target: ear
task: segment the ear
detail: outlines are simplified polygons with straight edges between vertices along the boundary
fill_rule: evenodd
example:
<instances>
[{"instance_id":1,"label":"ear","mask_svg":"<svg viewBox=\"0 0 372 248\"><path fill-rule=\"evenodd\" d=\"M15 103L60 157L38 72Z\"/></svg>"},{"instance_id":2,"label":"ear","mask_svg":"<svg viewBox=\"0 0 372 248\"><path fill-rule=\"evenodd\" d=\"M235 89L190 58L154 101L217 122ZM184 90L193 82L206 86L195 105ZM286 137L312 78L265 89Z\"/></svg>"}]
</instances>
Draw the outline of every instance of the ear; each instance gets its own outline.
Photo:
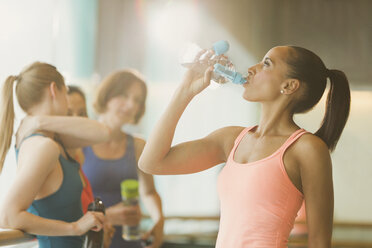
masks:
<instances>
[{"instance_id":1,"label":"ear","mask_svg":"<svg viewBox=\"0 0 372 248\"><path fill-rule=\"evenodd\" d=\"M49 92L52 97L52 98L56 98L57 92L57 86L55 82L51 82L50 86L49 87Z\"/></svg>"},{"instance_id":2,"label":"ear","mask_svg":"<svg viewBox=\"0 0 372 248\"><path fill-rule=\"evenodd\" d=\"M300 85L300 81L297 79L288 79L282 83L281 86L281 91L283 91L283 94L292 94L296 92L299 89Z\"/></svg>"}]
</instances>

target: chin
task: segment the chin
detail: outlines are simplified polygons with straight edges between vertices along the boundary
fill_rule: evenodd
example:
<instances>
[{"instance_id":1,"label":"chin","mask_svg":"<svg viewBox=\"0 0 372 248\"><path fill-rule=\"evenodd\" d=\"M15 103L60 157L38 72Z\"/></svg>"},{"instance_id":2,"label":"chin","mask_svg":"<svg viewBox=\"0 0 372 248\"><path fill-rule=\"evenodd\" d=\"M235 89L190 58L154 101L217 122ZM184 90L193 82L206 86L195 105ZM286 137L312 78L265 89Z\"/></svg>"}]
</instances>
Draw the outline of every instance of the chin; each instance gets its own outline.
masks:
<instances>
[{"instance_id":1,"label":"chin","mask_svg":"<svg viewBox=\"0 0 372 248\"><path fill-rule=\"evenodd\" d=\"M244 94L242 95L243 99L247 100L246 101L252 102L256 102L259 100L257 99L253 96L248 94Z\"/></svg>"},{"instance_id":2,"label":"chin","mask_svg":"<svg viewBox=\"0 0 372 248\"><path fill-rule=\"evenodd\" d=\"M115 126L120 127L124 126L124 125L128 124L128 122L122 119L118 120L117 120L115 124Z\"/></svg>"}]
</instances>

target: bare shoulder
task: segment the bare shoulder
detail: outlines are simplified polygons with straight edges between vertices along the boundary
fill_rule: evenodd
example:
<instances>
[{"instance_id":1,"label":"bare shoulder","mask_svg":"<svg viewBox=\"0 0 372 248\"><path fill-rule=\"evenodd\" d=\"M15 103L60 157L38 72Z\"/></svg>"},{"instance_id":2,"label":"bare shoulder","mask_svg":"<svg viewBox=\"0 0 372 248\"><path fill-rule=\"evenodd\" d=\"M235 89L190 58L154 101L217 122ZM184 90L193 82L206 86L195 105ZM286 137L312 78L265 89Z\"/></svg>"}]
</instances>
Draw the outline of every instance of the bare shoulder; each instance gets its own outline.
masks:
<instances>
[{"instance_id":1,"label":"bare shoulder","mask_svg":"<svg viewBox=\"0 0 372 248\"><path fill-rule=\"evenodd\" d=\"M297 160L301 167L309 167L314 168L318 167L323 169L325 165L331 166L330 152L326 144L322 139L315 135L310 133L305 133L296 143L293 150Z\"/></svg>"},{"instance_id":2,"label":"bare shoulder","mask_svg":"<svg viewBox=\"0 0 372 248\"><path fill-rule=\"evenodd\" d=\"M48 137L40 136L35 136L27 139L21 144L19 152L21 158L22 157L27 157L31 156L35 158L43 159L54 160L60 155L60 152L58 144L52 139Z\"/></svg>"},{"instance_id":3,"label":"bare shoulder","mask_svg":"<svg viewBox=\"0 0 372 248\"><path fill-rule=\"evenodd\" d=\"M303 152L314 155L319 154L317 155L325 154L329 154L329 150L326 144L322 139L315 135L310 133L306 133L299 139L296 145L296 147L298 150L298 152Z\"/></svg>"},{"instance_id":4,"label":"bare shoulder","mask_svg":"<svg viewBox=\"0 0 372 248\"><path fill-rule=\"evenodd\" d=\"M215 142L223 148L225 155L225 157L227 157L234 145L234 143L239 134L245 129L245 127L237 126L227 126L229 127L225 127L218 129L206 136L206 139Z\"/></svg>"},{"instance_id":5,"label":"bare shoulder","mask_svg":"<svg viewBox=\"0 0 372 248\"><path fill-rule=\"evenodd\" d=\"M143 149L144 145L145 147L146 141L144 139L136 136L133 136L134 144L136 150L141 149Z\"/></svg>"},{"instance_id":6,"label":"bare shoulder","mask_svg":"<svg viewBox=\"0 0 372 248\"><path fill-rule=\"evenodd\" d=\"M135 136L133 136L134 144L135 151L137 159L138 160L143 150L146 143L145 140L139 137Z\"/></svg>"},{"instance_id":7,"label":"bare shoulder","mask_svg":"<svg viewBox=\"0 0 372 248\"><path fill-rule=\"evenodd\" d=\"M245 128L240 126L228 126L216 130L206 136L206 138L213 139L229 140L233 140L233 142L236 138Z\"/></svg>"}]
</instances>

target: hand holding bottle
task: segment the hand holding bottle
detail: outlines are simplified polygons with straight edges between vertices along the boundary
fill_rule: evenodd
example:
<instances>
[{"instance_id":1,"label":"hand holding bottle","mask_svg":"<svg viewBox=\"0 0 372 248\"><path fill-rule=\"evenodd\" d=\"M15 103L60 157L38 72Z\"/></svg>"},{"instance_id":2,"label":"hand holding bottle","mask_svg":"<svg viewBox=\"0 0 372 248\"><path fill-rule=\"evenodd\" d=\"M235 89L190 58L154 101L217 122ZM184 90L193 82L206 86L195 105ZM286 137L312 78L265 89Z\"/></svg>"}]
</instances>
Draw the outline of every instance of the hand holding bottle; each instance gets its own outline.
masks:
<instances>
[{"instance_id":1,"label":"hand holding bottle","mask_svg":"<svg viewBox=\"0 0 372 248\"><path fill-rule=\"evenodd\" d=\"M183 62L180 63L186 67L193 71L196 77L201 77L206 71L211 66L213 66L213 71L211 74L211 79L215 82L220 84L225 83L229 81L236 84L244 84L246 81L243 75L235 71L235 67L229 59L225 54L229 50L229 45L227 41L221 40L222 41L215 42L210 50L204 50L200 49L196 44L192 45L188 52L184 55ZM190 61L191 54L195 54L196 53L195 57ZM184 62L188 60L190 62ZM193 79L190 80L194 81Z\"/></svg>"},{"instance_id":2,"label":"hand holding bottle","mask_svg":"<svg viewBox=\"0 0 372 248\"><path fill-rule=\"evenodd\" d=\"M139 210L139 184L138 180L134 179L127 179L123 181L122 181L120 185L123 204L127 206L138 207ZM140 228L139 223L135 224L133 224L135 223L127 225L123 225L122 230L122 238L126 240L140 240Z\"/></svg>"},{"instance_id":3,"label":"hand holding bottle","mask_svg":"<svg viewBox=\"0 0 372 248\"><path fill-rule=\"evenodd\" d=\"M96 231L100 231L103 227L105 218L103 213L99 212L88 211L85 215L78 220L78 221L71 223L73 226L73 235L81 236L90 230Z\"/></svg>"},{"instance_id":4,"label":"hand holding bottle","mask_svg":"<svg viewBox=\"0 0 372 248\"><path fill-rule=\"evenodd\" d=\"M187 94L192 97L198 94L210 85L210 82L213 70L213 66L208 66L205 70L203 74L201 74L197 71L190 68L185 74L183 78L181 86L183 91L188 93Z\"/></svg>"},{"instance_id":5,"label":"hand holding bottle","mask_svg":"<svg viewBox=\"0 0 372 248\"><path fill-rule=\"evenodd\" d=\"M138 205L130 206L125 205L121 202L118 203L106 209L106 217L109 223L113 225L138 225L141 219L141 211L139 206Z\"/></svg>"}]
</instances>

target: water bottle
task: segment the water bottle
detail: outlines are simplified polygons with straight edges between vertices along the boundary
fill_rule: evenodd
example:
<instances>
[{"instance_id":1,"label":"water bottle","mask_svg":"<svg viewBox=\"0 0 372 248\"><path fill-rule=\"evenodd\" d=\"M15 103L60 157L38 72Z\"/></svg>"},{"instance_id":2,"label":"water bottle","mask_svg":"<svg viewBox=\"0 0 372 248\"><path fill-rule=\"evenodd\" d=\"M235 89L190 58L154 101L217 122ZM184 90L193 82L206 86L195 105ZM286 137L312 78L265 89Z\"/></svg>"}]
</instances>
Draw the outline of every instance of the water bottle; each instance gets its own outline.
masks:
<instances>
[{"instance_id":1,"label":"water bottle","mask_svg":"<svg viewBox=\"0 0 372 248\"><path fill-rule=\"evenodd\" d=\"M90 230L86 235L84 244L83 248L103 248L104 242L104 231L102 228L101 230L97 232ZM95 211L105 213L105 208L103 203L99 197L96 197L94 201L88 205L88 211Z\"/></svg>"},{"instance_id":2,"label":"water bottle","mask_svg":"<svg viewBox=\"0 0 372 248\"><path fill-rule=\"evenodd\" d=\"M134 179L128 179L121 182L121 191L122 199L124 204L130 206L138 205L139 195L138 189L139 185L138 181ZM133 226L123 225L122 230L122 238L126 240L140 240L141 238L140 228L139 225Z\"/></svg>"},{"instance_id":3,"label":"water bottle","mask_svg":"<svg viewBox=\"0 0 372 248\"><path fill-rule=\"evenodd\" d=\"M239 73L234 70L229 69L229 68L218 63L216 63L215 65L214 63L214 68L213 72L223 77L229 81L236 84L243 84L247 82L247 81L242 74Z\"/></svg>"},{"instance_id":4,"label":"water bottle","mask_svg":"<svg viewBox=\"0 0 372 248\"><path fill-rule=\"evenodd\" d=\"M191 68L198 71L199 73L203 73L209 66L213 65L214 69L212 75L212 80L218 83L225 83L228 81L238 84L242 84L246 82L242 74L236 72L233 64L224 54L228 51L230 47L228 41L221 40L216 42L212 45L212 49L214 53L208 60L205 54L201 56L198 61L194 61L196 54L203 50L195 44L191 44L187 49L185 53L181 63L184 67Z\"/></svg>"}]
</instances>

